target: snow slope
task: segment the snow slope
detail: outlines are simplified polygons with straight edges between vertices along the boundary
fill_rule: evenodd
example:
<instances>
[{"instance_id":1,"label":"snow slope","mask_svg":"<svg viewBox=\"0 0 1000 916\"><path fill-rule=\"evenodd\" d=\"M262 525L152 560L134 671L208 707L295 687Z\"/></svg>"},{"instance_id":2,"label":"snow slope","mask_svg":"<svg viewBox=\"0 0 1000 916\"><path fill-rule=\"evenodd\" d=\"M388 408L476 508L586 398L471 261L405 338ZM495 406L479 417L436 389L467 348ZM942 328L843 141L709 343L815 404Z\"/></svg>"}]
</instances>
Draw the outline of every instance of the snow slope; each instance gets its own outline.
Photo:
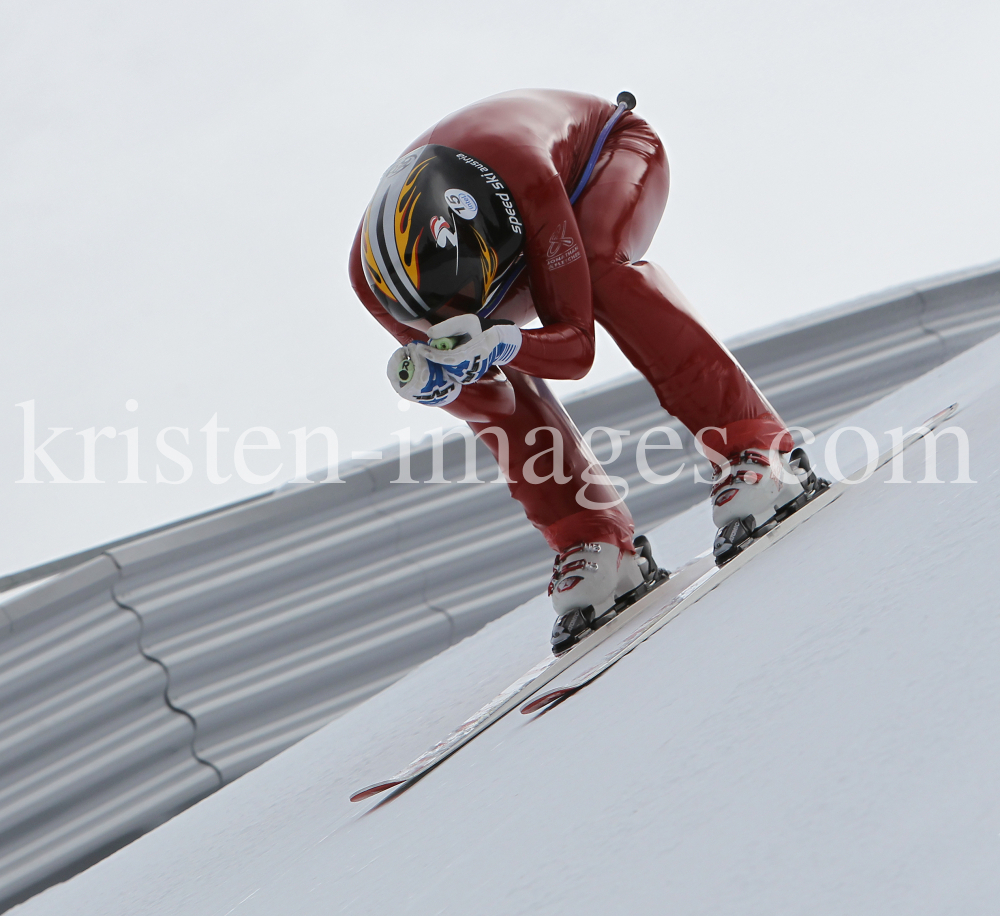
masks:
<instances>
[{"instance_id":1,"label":"snow slope","mask_svg":"<svg viewBox=\"0 0 1000 916\"><path fill-rule=\"evenodd\" d=\"M877 434L900 425L907 429L956 400L963 408L950 424L964 428L970 438L972 483L885 485L891 468L883 468L741 570L577 696L539 718L511 714L406 792L383 806L347 802L351 790L391 774L468 715L543 654L551 615L541 597L500 619L304 741L96 866L15 909L18 916L172 914L602 914L610 912L707 914L994 913L1000 896L1000 614L993 581L998 545L1000 417L1000 337L986 342L859 414L853 422ZM657 530L654 540L663 559L674 565L711 543L707 509L701 506ZM943 481L956 477L957 441L948 434L938 442L938 473ZM863 462L859 438L845 434L839 454L845 473ZM925 451L917 444L906 455L906 477L922 478Z\"/></svg>"}]
</instances>

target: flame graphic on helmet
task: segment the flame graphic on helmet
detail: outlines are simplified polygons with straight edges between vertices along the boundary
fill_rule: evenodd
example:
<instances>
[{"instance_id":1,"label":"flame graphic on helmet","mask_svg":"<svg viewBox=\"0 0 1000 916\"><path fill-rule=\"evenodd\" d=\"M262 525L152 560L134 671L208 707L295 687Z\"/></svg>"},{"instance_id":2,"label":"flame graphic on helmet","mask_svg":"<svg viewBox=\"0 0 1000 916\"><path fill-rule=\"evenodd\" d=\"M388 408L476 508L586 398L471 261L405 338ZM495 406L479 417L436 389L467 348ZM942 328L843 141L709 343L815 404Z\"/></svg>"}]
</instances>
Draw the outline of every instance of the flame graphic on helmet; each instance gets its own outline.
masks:
<instances>
[{"instance_id":1,"label":"flame graphic on helmet","mask_svg":"<svg viewBox=\"0 0 1000 916\"><path fill-rule=\"evenodd\" d=\"M496 276L499 263L497 253L486 241L480 233L473 227L473 232L480 251L481 266L483 278L482 296L485 301Z\"/></svg>"},{"instance_id":2,"label":"flame graphic on helmet","mask_svg":"<svg viewBox=\"0 0 1000 916\"><path fill-rule=\"evenodd\" d=\"M370 280L376 288L392 301L398 301L386 283L379 268L373 253L370 238L370 218L371 208L370 204L365 213L361 237L362 243L362 251L364 266Z\"/></svg>"},{"instance_id":3,"label":"flame graphic on helmet","mask_svg":"<svg viewBox=\"0 0 1000 916\"><path fill-rule=\"evenodd\" d=\"M433 155L417 165L409 174L401 189L394 214L395 242L404 269L416 289L420 289L420 268L417 253L417 246L424 230L422 225L415 233L416 224L412 218L413 210L421 194L415 190L417 179L421 173L434 158Z\"/></svg>"}]
</instances>

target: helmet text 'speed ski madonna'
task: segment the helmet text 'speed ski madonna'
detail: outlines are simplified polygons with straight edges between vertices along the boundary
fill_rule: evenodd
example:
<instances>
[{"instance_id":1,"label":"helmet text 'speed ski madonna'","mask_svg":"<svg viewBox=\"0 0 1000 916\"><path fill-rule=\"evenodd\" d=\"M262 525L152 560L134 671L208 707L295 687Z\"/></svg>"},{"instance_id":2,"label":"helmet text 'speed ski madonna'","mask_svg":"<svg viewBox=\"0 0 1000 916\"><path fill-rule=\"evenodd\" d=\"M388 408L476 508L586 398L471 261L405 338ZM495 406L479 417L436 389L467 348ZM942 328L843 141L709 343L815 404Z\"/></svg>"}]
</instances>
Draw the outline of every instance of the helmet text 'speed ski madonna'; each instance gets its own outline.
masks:
<instances>
[{"instance_id":1,"label":"helmet text 'speed ski madonna'","mask_svg":"<svg viewBox=\"0 0 1000 916\"><path fill-rule=\"evenodd\" d=\"M477 313L491 302L520 256L524 245L524 229L516 203L502 179L487 165L459 151L439 145L426 145L406 154L385 172L365 215L362 236L362 260L366 278L375 296L393 317L404 322L422 318L435 322L458 313Z\"/></svg>"}]
</instances>

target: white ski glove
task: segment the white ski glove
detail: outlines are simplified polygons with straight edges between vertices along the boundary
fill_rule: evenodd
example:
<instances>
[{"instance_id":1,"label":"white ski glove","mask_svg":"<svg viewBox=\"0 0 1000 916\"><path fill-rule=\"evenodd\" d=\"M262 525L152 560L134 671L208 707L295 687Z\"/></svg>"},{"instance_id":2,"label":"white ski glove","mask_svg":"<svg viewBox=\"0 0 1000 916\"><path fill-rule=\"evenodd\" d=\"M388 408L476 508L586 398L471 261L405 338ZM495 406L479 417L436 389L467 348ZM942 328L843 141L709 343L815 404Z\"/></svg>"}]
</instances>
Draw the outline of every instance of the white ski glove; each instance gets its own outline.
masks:
<instances>
[{"instance_id":1,"label":"white ski glove","mask_svg":"<svg viewBox=\"0 0 1000 916\"><path fill-rule=\"evenodd\" d=\"M480 319L474 315L460 315L433 326L429 332L429 343L425 347L425 355L429 361L442 367L446 374L462 384L471 384L481 379L492 366L504 366L515 357L520 348L522 339L520 328L513 324L496 324L483 329Z\"/></svg>"},{"instance_id":2,"label":"white ski glove","mask_svg":"<svg viewBox=\"0 0 1000 916\"><path fill-rule=\"evenodd\" d=\"M400 396L407 400L432 406L444 406L455 400L461 392L461 383L447 373L440 365L428 361L427 354L433 351L425 344L413 342L402 348L397 349L391 356L387 366L387 375L394 388Z\"/></svg>"}]
</instances>

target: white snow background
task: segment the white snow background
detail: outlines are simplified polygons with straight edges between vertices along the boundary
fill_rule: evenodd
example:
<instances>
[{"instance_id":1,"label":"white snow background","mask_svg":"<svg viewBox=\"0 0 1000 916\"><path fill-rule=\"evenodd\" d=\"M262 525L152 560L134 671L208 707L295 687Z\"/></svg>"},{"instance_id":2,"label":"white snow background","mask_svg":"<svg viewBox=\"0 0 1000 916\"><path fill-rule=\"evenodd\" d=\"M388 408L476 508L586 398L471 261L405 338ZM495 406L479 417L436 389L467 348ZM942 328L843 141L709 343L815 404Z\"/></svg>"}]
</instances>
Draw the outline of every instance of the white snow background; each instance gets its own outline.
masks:
<instances>
[{"instance_id":1,"label":"white snow background","mask_svg":"<svg viewBox=\"0 0 1000 916\"><path fill-rule=\"evenodd\" d=\"M0 5L0 240L0 575L261 491L293 475L290 429L330 425L340 436L341 456L381 446L406 424L418 435L451 419L427 407L402 413L382 373L393 343L351 296L345 262L358 219L382 171L413 136L449 112L494 92L525 86L568 88L610 97L627 87L669 147L672 195L649 257L664 265L722 338L899 283L992 260L1000 253L1000 69L995 65L1000 6L992 2L939 3L895 0L670 2L447 4L153 0L4 0ZM99 485L16 484L24 471L21 403L34 399L40 443L50 427L69 428L49 450L70 479L82 477L82 429L139 429L142 484L125 485L123 437L97 442ZM180 487L155 483L157 462L171 479L180 469L155 452L156 433L169 426L188 429L194 476ZM232 462L236 436L254 425L275 430L283 450L249 453L250 468L273 482L259 487L239 480ZM597 365L586 381L556 386L563 393L608 380L629 367L602 335ZM222 428L219 485L206 481L203 427L215 413ZM317 447L309 466L325 464Z\"/></svg>"},{"instance_id":2,"label":"white snow background","mask_svg":"<svg viewBox=\"0 0 1000 916\"><path fill-rule=\"evenodd\" d=\"M924 484L924 444L906 451L906 484L887 485L888 466L846 493L733 575L580 693L539 718L513 712L387 805L348 803L350 792L394 773L536 661L544 651L551 611L541 596L431 660L364 704L91 869L12 911L17 916L327 916L331 914L683 914L687 916L839 916L843 914L995 914L1000 896L1000 654L1000 617L995 584L1000 450L1000 338L993 338L859 413L851 422L872 430L909 429L956 401L962 409L949 423L969 433L974 484ZM673 566L711 543L706 506L700 506L653 532L658 557ZM956 438L943 434L938 445L938 475L947 482L958 473ZM847 473L865 462L860 447L843 466Z\"/></svg>"}]
</instances>

